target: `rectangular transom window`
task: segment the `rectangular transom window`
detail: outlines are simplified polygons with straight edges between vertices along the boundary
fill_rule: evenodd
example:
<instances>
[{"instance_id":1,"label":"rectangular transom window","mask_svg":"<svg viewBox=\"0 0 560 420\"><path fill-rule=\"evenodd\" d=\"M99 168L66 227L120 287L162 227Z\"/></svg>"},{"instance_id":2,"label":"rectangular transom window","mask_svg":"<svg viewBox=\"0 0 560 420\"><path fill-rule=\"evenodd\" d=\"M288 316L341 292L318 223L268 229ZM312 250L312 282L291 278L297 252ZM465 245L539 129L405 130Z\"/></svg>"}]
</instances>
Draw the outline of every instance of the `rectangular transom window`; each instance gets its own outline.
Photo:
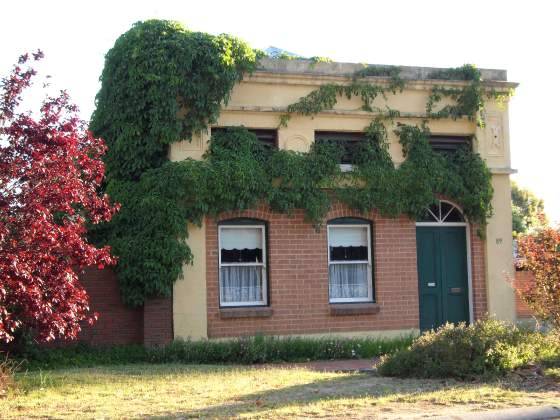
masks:
<instances>
[{"instance_id":1,"label":"rectangular transom window","mask_svg":"<svg viewBox=\"0 0 560 420\"><path fill-rule=\"evenodd\" d=\"M266 252L265 225L232 225L228 224L219 226L219 266L220 306L244 306L267 305Z\"/></svg>"},{"instance_id":2,"label":"rectangular transom window","mask_svg":"<svg viewBox=\"0 0 560 420\"><path fill-rule=\"evenodd\" d=\"M452 154L456 152L459 148L464 147L472 148L472 144L471 137L467 136L457 136L437 135L433 135L429 137L429 142L432 147L434 151L442 153Z\"/></svg>"},{"instance_id":3,"label":"rectangular transom window","mask_svg":"<svg viewBox=\"0 0 560 420\"><path fill-rule=\"evenodd\" d=\"M368 302L373 301L372 266L371 261L371 226L367 224L337 224L328 226L328 246L329 282L329 299L330 303L353 302Z\"/></svg>"},{"instance_id":4,"label":"rectangular transom window","mask_svg":"<svg viewBox=\"0 0 560 420\"><path fill-rule=\"evenodd\" d=\"M336 142L342 146L344 152L339 164L344 165L353 165L357 163L357 154L359 150L359 142L365 141L365 134L362 132L343 132L321 131L315 131L315 142Z\"/></svg>"}]
</instances>

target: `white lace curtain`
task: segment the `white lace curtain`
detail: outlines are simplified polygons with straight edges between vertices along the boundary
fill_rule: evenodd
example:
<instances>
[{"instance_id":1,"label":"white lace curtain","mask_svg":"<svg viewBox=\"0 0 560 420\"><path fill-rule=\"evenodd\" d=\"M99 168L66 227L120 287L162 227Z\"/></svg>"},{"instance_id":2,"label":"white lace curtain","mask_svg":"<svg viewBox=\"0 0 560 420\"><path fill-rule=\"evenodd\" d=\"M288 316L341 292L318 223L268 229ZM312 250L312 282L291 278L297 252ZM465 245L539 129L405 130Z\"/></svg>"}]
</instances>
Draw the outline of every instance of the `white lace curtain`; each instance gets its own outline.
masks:
<instances>
[{"instance_id":1,"label":"white lace curtain","mask_svg":"<svg viewBox=\"0 0 560 420\"><path fill-rule=\"evenodd\" d=\"M262 282L262 266L228 266L220 268L221 286L221 303L254 303L264 301L263 297Z\"/></svg>"},{"instance_id":2,"label":"white lace curtain","mask_svg":"<svg viewBox=\"0 0 560 420\"><path fill-rule=\"evenodd\" d=\"M351 298L368 298L368 263L358 263L356 264L331 264L329 268L330 288L330 299Z\"/></svg>"}]
</instances>

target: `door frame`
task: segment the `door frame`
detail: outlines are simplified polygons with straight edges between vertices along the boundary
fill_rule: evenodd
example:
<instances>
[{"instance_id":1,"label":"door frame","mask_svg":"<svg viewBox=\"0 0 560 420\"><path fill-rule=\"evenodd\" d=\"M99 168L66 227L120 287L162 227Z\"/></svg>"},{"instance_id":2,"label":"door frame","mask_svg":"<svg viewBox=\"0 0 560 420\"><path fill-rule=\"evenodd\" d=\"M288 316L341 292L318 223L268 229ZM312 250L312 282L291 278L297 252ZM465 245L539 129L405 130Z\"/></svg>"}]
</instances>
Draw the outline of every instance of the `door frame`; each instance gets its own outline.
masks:
<instances>
[{"instance_id":1,"label":"door frame","mask_svg":"<svg viewBox=\"0 0 560 420\"><path fill-rule=\"evenodd\" d=\"M469 308L469 322L471 325L474 321L473 292L472 283L472 272L470 234L470 224L459 206L448 200L439 200L440 202L444 202L450 204L459 210L464 218L465 222L416 222L416 227L464 227L465 229L467 260L467 283L468 291L467 295L469 300L468 304Z\"/></svg>"}]
</instances>

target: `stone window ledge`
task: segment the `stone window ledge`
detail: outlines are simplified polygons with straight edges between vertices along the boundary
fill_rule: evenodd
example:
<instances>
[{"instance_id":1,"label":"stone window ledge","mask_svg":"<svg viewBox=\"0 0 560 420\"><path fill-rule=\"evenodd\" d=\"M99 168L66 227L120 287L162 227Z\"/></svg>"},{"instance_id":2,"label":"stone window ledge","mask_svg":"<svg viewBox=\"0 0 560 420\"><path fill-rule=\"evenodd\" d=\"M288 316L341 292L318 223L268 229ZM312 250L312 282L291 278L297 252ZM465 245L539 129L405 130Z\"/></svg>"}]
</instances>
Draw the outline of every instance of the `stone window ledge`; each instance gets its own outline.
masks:
<instances>
[{"instance_id":1,"label":"stone window ledge","mask_svg":"<svg viewBox=\"0 0 560 420\"><path fill-rule=\"evenodd\" d=\"M336 304L330 304L330 315L336 316L353 315L376 314L380 312L380 306L376 303L370 302L365 303L358 303Z\"/></svg>"},{"instance_id":2,"label":"stone window ledge","mask_svg":"<svg viewBox=\"0 0 560 420\"><path fill-rule=\"evenodd\" d=\"M219 311L221 319L246 318L258 318L271 317L273 312L270 307L241 307L239 308L220 308Z\"/></svg>"}]
</instances>

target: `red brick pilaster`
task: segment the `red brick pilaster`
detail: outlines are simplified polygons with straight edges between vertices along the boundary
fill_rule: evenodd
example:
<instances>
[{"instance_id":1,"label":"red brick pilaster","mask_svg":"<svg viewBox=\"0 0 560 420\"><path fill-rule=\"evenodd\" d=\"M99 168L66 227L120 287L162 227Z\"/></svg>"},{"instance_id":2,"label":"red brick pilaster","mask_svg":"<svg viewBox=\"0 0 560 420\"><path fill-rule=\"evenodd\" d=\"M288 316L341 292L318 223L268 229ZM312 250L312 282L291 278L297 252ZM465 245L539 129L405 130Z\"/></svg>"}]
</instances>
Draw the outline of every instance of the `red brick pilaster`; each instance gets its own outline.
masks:
<instances>
[{"instance_id":1,"label":"red brick pilaster","mask_svg":"<svg viewBox=\"0 0 560 420\"><path fill-rule=\"evenodd\" d=\"M173 320L172 297L161 297L147 300L144 305L143 312L143 344L147 346L163 346L169 343L173 340Z\"/></svg>"}]
</instances>

